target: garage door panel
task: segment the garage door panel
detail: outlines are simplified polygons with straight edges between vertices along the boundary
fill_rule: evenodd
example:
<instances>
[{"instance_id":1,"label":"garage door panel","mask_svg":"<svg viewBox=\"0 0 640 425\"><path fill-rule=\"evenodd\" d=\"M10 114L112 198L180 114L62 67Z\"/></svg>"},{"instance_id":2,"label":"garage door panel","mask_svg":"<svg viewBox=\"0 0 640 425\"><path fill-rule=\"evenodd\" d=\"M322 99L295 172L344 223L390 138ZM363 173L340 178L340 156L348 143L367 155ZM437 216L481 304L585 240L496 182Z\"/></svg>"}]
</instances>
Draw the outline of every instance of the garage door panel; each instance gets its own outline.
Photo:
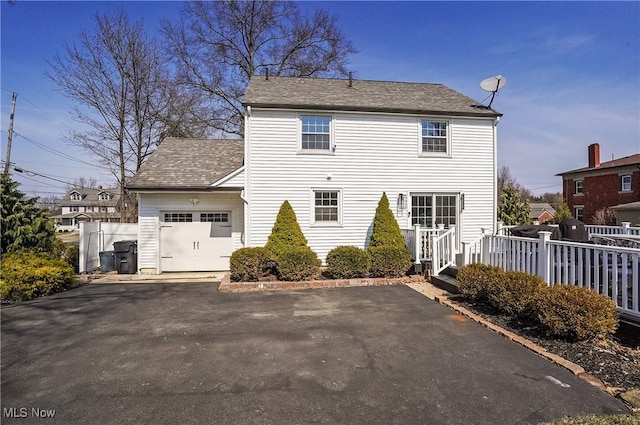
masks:
<instances>
[{"instance_id":1,"label":"garage door panel","mask_svg":"<svg viewBox=\"0 0 640 425\"><path fill-rule=\"evenodd\" d=\"M163 223L161 227L161 258L163 271L200 271L229 270L229 259L233 249L233 241L231 235L231 225L227 223L197 222L189 222L187 223Z\"/></svg>"}]
</instances>

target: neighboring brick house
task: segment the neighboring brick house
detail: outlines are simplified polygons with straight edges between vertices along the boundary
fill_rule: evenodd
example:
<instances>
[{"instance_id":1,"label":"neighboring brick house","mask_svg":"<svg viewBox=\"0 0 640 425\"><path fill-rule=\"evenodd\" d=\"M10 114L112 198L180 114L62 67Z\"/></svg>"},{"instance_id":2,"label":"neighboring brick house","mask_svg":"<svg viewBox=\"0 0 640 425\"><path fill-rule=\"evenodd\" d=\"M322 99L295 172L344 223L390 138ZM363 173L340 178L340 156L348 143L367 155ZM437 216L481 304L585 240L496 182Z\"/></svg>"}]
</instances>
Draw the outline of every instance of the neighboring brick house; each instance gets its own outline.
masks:
<instances>
[{"instance_id":1,"label":"neighboring brick house","mask_svg":"<svg viewBox=\"0 0 640 425\"><path fill-rule=\"evenodd\" d=\"M61 214L50 217L56 223L58 231L72 231L78 229L80 222L100 221L111 222L120 222L119 204L120 196L118 188L109 188L105 189L99 187L96 189L80 188L72 189L59 203L62 209Z\"/></svg>"},{"instance_id":2,"label":"neighboring brick house","mask_svg":"<svg viewBox=\"0 0 640 425\"><path fill-rule=\"evenodd\" d=\"M530 208L530 215L532 221L537 221L540 223L544 223L549 222L553 220L555 215L555 209L548 203L542 203L532 202L529 204Z\"/></svg>"},{"instance_id":3,"label":"neighboring brick house","mask_svg":"<svg viewBox=\"0 0 640 425\"><path fill-rule=\"evenodd\" d=\"M563 178L563 196L574 217L588 224L592 223L594 213L603 208L609 208L617 205L640 201L640 153L600 163L600 146L595 143L588 147L588 167L568 171L557 174Z\"/></svg>"}]
</instances>

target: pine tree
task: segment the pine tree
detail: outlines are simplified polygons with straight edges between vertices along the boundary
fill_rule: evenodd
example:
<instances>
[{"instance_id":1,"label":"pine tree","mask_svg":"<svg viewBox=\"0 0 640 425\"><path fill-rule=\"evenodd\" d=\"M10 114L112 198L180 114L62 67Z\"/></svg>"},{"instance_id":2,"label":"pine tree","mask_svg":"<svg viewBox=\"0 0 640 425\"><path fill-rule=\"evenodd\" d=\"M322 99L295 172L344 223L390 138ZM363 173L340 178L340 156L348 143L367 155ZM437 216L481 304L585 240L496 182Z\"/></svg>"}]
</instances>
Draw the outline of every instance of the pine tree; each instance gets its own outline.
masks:
<instances>
[{"instance_id":1,"label":"pine tree","mask_svg":"<svg viewBox=\"0 0 640 425\"><path fill-rule=\"evenodd\" d=\"M399 226L389 206L389 202L385 192L383 194L376 209L373 225L373 228L368 247L389 246L406 249L406 245Z\"/></svg>"},{"instance_id":2,"label":"pine tree","mask_svg":"<svg viewBox=\"0 0 640 425\"><path fill-rule=\"evenodd\" d=\"M297 248L303 248L307 247L307 241L300 227L295 213L289 202L285 200L282 205L279 211L267 243L265 247L274 260L277 260L280 255L289 250Z\"/></svg>"},{"instance_id":3,"label":"pine tree","mask_svg":"<svg viewBox=\"0 0 640 425\"><path fill-rule=\"evenodd\" d=\"M558 224L565 219L569 218L573 218L570 210L567 204L564 201L559 203L556 209L553 221L553 223Z\"/></svg>"},{"instance_id":4,"label":"pine tree","mask_svg":"<svg viewBox=\"0 0 640 425\"><path fill-rule=\"evenodd\" d=\"M18 190L19 183L12 180L9 174L4 174L0 177L1 187L1 207L2 211L1 222L1 245L0 250L1 254L28 249L41 252L50 252L55 236L55 226L49 219L49 211L35 207L38 198L26 198L24 193Z\"/></svg>"},{"instance_id":5,"label":"pine tree","mask_svg":"<svg viewBox=\"0 0 640 425\"><path fill-rule=\"evenodd\" d=\"M504 188L502 195L503 204L498 207L497 219L505 225L516 225L527 224L531 222L530 211L530 207L527 202L521 200L520 194L518 192L514 187L509 185Z\"/></svg>"}]
</instances>

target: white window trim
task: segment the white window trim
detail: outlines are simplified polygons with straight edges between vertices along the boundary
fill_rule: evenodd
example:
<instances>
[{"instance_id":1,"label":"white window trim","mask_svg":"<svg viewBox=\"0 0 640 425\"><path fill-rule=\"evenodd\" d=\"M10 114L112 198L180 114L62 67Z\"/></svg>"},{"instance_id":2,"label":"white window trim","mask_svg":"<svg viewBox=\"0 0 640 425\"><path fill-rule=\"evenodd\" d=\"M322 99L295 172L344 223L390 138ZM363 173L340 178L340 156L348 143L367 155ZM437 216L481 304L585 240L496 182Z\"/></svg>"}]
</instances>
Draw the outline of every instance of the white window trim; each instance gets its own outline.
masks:
<instances>
[{"instance_id":1,"label":"white window trim","mask_svg":"<svg viewBox=\"0 0 640 425\"><path fill-rule=\"evenodd\" d=\"M343 190L340 188L325 188L319 187L317 188L311 188L310 193L310 227L343 227ZM317 222L315 218L315 192L338 192L338 222L319 221Z\"/></svg>"},{"instance_id":2,"label":"white window trim","mask_svg":"<svg viewBox=\"0 0 640 425\"><path fill-rule=\"evenodd\" d=\"M626 175L621 175L621 187L620 191L624 193L632 192L633 188L632 185L632 176L628 174L624 174ZM625 186L624 182L625 178L628 178L628 184L629 188L625 190Z\"/></svg>"},{"instance_id":3,"label":"white window trim","mask_svg":"<svg viewBox=\"0 0 640 425\"><path fill-rule=\"evenodd\" d=\"M574 205L573 210L573 214L574 218L578 219L577 214L578 216L577 211L578 209L582 210L582 220L580 221L584 221L584 206L582 205Z\"/></svg>"},{"instance_id":4,"label":"white window trim","mask_svg":"<svg viewBox=\"0 0 640 425\"><path fill-rule=\"evenodd\" d=\"M452 126L452 120L448 118L436 117L419 117L417 121L418 134L418 138L417 151L419 157L430 157L451 158L452 156L451 130ZM422 152L422 121L447 122L446 152Z\"/></svg>"},{"instance_id":5,"label":"white window trim","mask_svg":"<svg viewBox=\"0 0 640 425\"><path fill-rule=\"evenodd\" d=\"M74 201L78 201L82 200L82 196L79 192L75 192L75 191L71 193L70 194L70 200Z\"/></svg>"},{"instance_id":6,"label":"white window trim","mask_svg":"<svg viewBox=\"0 0 640 425\"><path fill-rule=\"evenodd\" d=\"M335 139L334 124L335 118L334 114L326 114L310 112L306 113L299 113L297 117L297 154L314 155L335 155ZM326 117L330 119L329 126L329 150L315 149L302 149L302 116Z\"/></svg>"},{"instance_id":7,"label":"white window trim","mask_svg":"<svg viewBox=\"0 0 640 425\"><path fill-rule=\"evenodd\" d=\"M577 195L580 196L584 195L584 180L582 179L578 179L573 181L573 195ZM578 182L582 183L581 188L582 191L580 192L577 191L577 184Z\"/></svg>"},{"instance_id":8,"label":"white window trim","mask_svg":"<svg viewBox=\"0 0 640 425\"><path fill-rule=\"evenodd\" d=\"M436 196L454 196L456 199L456 224L457 232L461 232L461 226L463 218L462 199L462 194L457 192L425 192L410 192L408 195L408 204L407 225L409 228L413 228L412 203L412 196L432 196L432 208L435 213L436 206ZM438 223L435 222L435 215L433 215L434 221L431 228L423 228L426 229L436 229Z\"/></svg>"}]
</instances>

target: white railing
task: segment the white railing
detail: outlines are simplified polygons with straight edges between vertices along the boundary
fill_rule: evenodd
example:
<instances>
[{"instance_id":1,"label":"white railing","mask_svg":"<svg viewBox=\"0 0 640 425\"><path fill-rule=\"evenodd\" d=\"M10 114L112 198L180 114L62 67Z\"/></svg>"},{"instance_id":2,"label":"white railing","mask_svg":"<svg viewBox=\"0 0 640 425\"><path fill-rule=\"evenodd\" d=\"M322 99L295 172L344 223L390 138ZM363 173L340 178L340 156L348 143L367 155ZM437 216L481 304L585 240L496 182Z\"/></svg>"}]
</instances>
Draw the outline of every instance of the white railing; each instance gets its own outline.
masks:
<instances>
[{"instance_id":1,"label":"white railing","mask_svg":"<svg viewBox=\"0 0 640 425\"><path fill-rule=\"evenodd\" d=\"M450 228L443 233L436 235L432 235L431 239L432 257L432 276L438 276L440 272L455 263L456 249L456 230L455 225L451 225Z\"/></svg>"},{"instance_id":2,"label":"white railing","mask_svg":"<svg viewBox=\"0 0 640 425\"><path fill-rule=\"evenodd\" d=\"M462 251L463 265L481 263L483 258L483 242L486 232L483 228L481 236L470 242L462 242Z\"/></svg>"},{"instance_id":3,"label":"white railing","mask_svg":"<svg viewBox=\"0 0 640 425\"><path fill-rule=\"evenodd\" d=\"M415 264L419 264L422 262L432 260L432 246L431 241L433 236L436 236L445 232L444 225L440 224L439 223L438 228L422 228L417 224L411 229L401 229L401 232L405 241L405 245L411 254Z\"/></svg>"},{"instance_id":4,"label":"white railing","mask_svg":"<svg viewBox=\"0 0 640 425\"><path fill-rule=\"evenodd\" d=\"M640 227L631 227L629 222L622 222L620 226L589 225L585 225L587 232L591 235L640 235Z\"/></svg>"},{"instance_id":5,"label":"white railing","mask_svg":"<svg viewBox=\"0 0 640 425\"><path fill-rule=\"evenodd\" d=\"M514 270L540 275L549 285L570 284L588 288L609 297L615 302L622 316L630 317L636 320L640 320L640 249L550 240L551 232L540 232L540 239L535 239L494 235L484 235L482 253L483 263L497 266L506 270Z\"/></svg>"},{"instance_id":6,"label":"white railing","mask_svg":"<svg viewBox=\"0 0 640 425\"><path fill-rule=\"evenodd\" d=\"M124 240L136 240L138 236L138 223L90 222L80 222L79 252L79 273L85 273L97 269L100 265L99 253L102 251L109 251L113 250L113 242Z\"/></svg>"}]
</instances>

